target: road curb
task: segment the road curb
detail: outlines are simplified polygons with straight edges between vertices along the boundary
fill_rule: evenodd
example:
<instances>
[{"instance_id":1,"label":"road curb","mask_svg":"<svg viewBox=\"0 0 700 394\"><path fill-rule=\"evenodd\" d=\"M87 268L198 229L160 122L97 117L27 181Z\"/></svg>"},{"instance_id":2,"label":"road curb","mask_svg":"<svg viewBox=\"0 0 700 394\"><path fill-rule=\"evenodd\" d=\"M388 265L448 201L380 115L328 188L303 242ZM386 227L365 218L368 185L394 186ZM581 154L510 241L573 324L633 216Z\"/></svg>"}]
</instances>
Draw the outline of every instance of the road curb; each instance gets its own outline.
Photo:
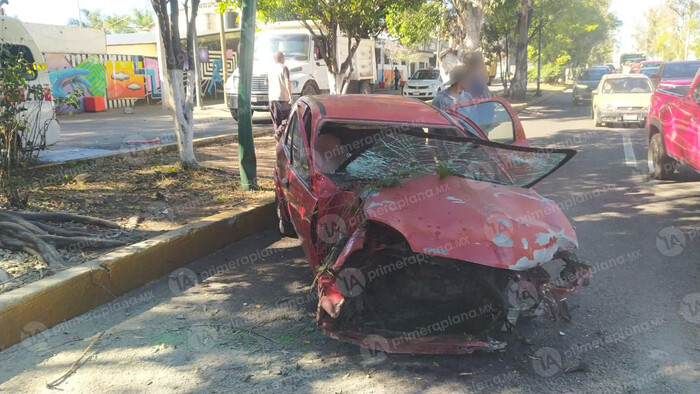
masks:
<instances>
[{"instance_id":1,"label":"road curb","mask_svg":"<svg viewBox=\"0 0 700 394\"><path fill-rule=\"evenodd\" d=\"M276 223L274 199L268 198L256 205L239 208L212 216L144 241L115 250L85 264L62 271L52 276L0 295L0 350L5 349L27 338L91 310L137 288L245 237L272 226Z\"/></svg>"},{"instance_id":2,"label":"road curb","mask_svg":"<svg viewBox=\"0 0 700 394\"><path fill-rule=\"evenodd\" d=\"M80 164L92 161L130 155L133 152L126 152L119 151L94 157L73 159L64 161L38 164L30 167L30 169L45 169L65 165L71 165ZM236 143L238 140L238 134L233 135L227 135L199 138L192 141L195 148L219 144ZM140 149L134 152L169 152L177 150L177 143L166 144ZM260 137L268 135L270 136L274 135L272 129L256 130L252 133L254 138Z\"/></svg>"}]
</instances>

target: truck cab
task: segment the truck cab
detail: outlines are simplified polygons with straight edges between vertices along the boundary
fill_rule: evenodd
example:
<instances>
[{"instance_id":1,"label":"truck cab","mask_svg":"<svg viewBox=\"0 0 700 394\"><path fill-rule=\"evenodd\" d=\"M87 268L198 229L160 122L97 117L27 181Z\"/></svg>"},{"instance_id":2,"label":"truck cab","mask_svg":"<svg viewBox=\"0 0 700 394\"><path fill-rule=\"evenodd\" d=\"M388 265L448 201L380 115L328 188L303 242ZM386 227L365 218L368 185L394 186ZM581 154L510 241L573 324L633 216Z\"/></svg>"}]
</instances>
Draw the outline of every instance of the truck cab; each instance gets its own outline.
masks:
<instances>
[{"instance_id":1,"label":"truck cab","mask_svg":"<svg viewBox=\"0 0 700 394\"><path fill-rule=\"evenodd\" d=\"M256 32L251 90L251 111L269 111L267 76L268 68L273 62L273 54L279 50L285 55L285 64L289 70L294 100L302 96L329 92L329 77L326 63L322 56L322 42L315 40L312 34L298 22L280 22L265 26L260 32ZM347 92L368 94L372 92L372 86L376 78L376 67L374 45L374 39L363 39L355 54ZM228 97L228 105L234 120L238 121L238 86L240 77L238 67L226 81L225 89ZM338 59L344 60L348 50L344 44L346 37L338 36Z\"/></svg>"},{"instance_id":2,"label":"truck cab","mask_svg":"<svg viewBox=\"0 0 700 394\"><path fill-rule=\"evenodd\" d=\"M687 87L679 87L672 89L659 88L654 92L647 124L648 138L648 165L651 176L657 179L671 179L674 173L678 163L682 163L700 172L700 70L698 70L691 85Z\"/></svg>"}]
</instances>

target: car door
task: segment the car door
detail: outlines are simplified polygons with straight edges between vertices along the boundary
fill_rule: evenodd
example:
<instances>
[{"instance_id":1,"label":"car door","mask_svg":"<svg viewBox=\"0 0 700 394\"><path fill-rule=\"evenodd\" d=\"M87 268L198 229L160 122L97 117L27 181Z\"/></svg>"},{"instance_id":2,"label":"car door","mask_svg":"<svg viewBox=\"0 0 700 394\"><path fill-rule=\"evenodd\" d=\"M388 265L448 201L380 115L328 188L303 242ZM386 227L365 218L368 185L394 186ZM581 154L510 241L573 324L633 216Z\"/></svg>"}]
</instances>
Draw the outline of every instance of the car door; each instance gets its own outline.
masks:
<instances>
[{"instance_id":1,"label":"car door","mask_svg":"<svg viewBox=\"0 0 700 394\"><path fill-rule=\"evenodd\" d=\"M319 88L323 91L328 91L329 87L328 72L326 63L322 56L325 51L324 43L319 39L316 40L314 40L314 47L313 51L312 58L313 75L316 81Z\"/></svg>"},{"instance_id":2,"label":"car door","mask_svg":"<svg viewBox=\"0 0 700 394\"><path fill-rule=\"evenodd\" d=\"M285 174L281 181L290 218L299 237L302 242L302 246L307 252L307 256L313 252L311 233L311 224L318 200L311 188L311 178L308 154L309 150L308 137L300 118L305 107L295 105L289 119L284 145L288 161Z\"/></svg>"},{"instance_id":3,"label":"car door","mask_svg":"<svg viewBox=\"0 0 700 394\"><path fill-rule=\"evenodd\" d=\"M696 169L700 169L700 140L698 136L700 132L700 83L696 83L696 85L691 92L685 96L671 103L669 106L673 129L677 135L676 141L683 141L679 150L681 155L680 159L685 163Z\"/></svg>"},{"instance_id":4,"label":"car door","mask_svg":"<svg viewBox=\"0 0 700 394\"><path fill-rule=\"evenodd\" d=\"M518 146L529 146L523 127L514 110L506 100L501 98L485 98L463 103L456 104L446 110L447 113L462 121L461 125L467 118L479 127L486 137L490 141Z\"/></svg>"}]
</instances>

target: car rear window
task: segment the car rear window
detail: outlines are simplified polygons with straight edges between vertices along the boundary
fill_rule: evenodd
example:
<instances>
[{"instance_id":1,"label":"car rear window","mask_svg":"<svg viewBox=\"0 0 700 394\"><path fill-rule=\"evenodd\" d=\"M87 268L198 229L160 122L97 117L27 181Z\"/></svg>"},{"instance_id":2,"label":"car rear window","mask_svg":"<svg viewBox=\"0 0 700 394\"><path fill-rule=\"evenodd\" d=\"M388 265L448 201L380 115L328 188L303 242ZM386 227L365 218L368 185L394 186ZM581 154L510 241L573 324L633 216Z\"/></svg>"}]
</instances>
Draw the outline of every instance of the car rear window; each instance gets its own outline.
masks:
<instances>
[{"instance_id":1,"label":"car rear window","mask_svg":"<svg viewBox=\"0 0 700 394\"><path fill-rule=\"evenodd\" d=\"M575 152L571 150L526 148L494 143L478 139L437 134L442 130L425 127L410 127L410 128L382 134L368 134L361 133L351 140L361 142L356 146L344 144L333 150L342 156L342 161L334 171L322 171L340 187L348 190L358 186L387 185L399 179L415 177L430 173L446 176L452 175L474 180L511 186L530 187L548 175L571 158ZM319 156L330 156L316 148Z\"/></svg>"},{"instance_id":2,"label":"car rear window","mask_svg":"<svg viewBox=\"0 0 700 394\"><path fill-rule=\"evenodd\" d=\"M611 78L604 81L602 88L602 93L607 94L632 93L652 93L652 88L647 78L637 78L629 77L627 78Z\"/></svg>"},{"instance_id":3,"label":"car rear window","mask_svg":"<svg viewBox=\"0 0 700 394\"><path fill-rule=\"evenodd\" d=\"M693 78L697 72L700 67L700 62L694 62L690 63L665 63L662 73L662 78Z\"/></svg>"},{"instance_id":4,"label":"car rear window","mask_svg":"<svg viewBox=\"0 0 700 394\"><path fill-rule=\"evenodd\" d=\"M579 75L578 79L581 80L599 80L605 75L610 73L610 71L605 69L586 69L588 70L583 70Z\"/></svg>"},{"instance_id":5,"label":"car rear window","mask_svg":"<svg viewBox=\"0 0 700 394\"><path fill-rule=\"evenodd\" d=\"M7 62L13 62L20 54L31 65L35 63L35 60L30 49L23 45L16 44L2 43L0 46L0 67L4 67ZM29 80L33 80L37 78L37 74L35 70L28 70L27 79Z\"/></svg>"}]
</instances>

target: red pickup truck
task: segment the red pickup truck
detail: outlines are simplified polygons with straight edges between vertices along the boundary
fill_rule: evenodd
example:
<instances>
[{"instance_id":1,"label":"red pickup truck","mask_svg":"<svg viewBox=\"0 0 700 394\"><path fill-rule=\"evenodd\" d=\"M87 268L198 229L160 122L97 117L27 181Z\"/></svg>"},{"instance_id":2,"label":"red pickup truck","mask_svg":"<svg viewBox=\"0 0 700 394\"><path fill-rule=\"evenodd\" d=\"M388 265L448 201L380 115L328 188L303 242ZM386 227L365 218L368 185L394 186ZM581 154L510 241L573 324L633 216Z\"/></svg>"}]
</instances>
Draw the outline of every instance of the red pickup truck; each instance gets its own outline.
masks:
<instances>
[{"instance_id":1,"label":"red pickup truck","mask_svg":"<svg viewBox=\"0 0 700 394\"><path fill-rule=\"evenodd\" d=\"M653 94L646 126L648 133L648 163L649 171L655 179L672 179L678 163L682 163L700 172L700 70L695 75L690 86L679 86L672 88L659 88Z\"/></svg>"}]
</instances>

